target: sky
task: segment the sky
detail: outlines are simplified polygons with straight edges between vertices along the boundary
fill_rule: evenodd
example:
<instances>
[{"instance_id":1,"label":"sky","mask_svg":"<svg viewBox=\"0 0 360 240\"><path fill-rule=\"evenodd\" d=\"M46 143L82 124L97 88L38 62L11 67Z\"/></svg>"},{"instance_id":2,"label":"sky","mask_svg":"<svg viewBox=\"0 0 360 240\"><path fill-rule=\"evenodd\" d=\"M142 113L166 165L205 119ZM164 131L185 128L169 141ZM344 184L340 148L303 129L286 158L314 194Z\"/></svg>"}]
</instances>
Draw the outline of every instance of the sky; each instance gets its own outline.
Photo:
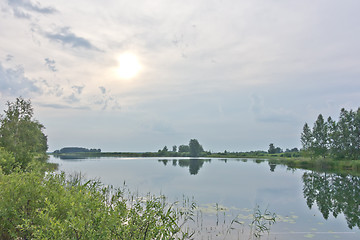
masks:
<instances>
[{"instance_id":1,"label":"sky","mask_svg":"<svg viewBox=\"0 0 360 240\"><path fill-rule=\"evenodd\" d=\"M13 101L20 96L32 101L35 118L44 125L50 151L69 146L100 148L104 151L130 151L134 152L155 151L166 146L170 149L175 145L188 144L190 139L197 139L204 148L213 152L267 150L271 142L283 149L301 147L300 136L305 121L312 126L319 114L337 119L341 108L356 110L360 105L360 0L319 0L315 1L263 0L134 0L130 1L108 0L101 1L87 0L68 1L64 0L0 0L0 111L6 110L6 101Z\"/></svg>"}]
</instances>

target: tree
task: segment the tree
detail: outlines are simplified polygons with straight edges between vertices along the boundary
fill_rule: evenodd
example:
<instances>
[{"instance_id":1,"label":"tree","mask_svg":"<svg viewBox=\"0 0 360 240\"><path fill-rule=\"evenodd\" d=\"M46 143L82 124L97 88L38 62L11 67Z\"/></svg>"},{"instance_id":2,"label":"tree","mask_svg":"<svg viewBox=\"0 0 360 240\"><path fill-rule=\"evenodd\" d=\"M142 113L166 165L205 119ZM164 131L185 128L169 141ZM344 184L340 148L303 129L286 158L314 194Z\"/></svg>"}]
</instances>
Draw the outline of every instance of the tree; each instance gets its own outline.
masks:
<instances>
[{"instance_id":1,"label":"tree","mask_svg":"<svg viewBox=\"0 0 360 240\"><path fill-rule=\"evenodd\" d=\"M273 143L270 143L269 146L268 153L271 154L275 154L276 153L276 149Z\"/></svg>"},{"instance_id":2,"label":"tree","mask_svg":"<svg viewBox=\"0 0 360 240\"><path fill-rule=\"evenodd\" d=\"M30 100L25 100L20 97L14 102L7 102L8 109L4 111L5 115L0 117L0 147L3 147L5 150L14 154L15 161L19 164L22 169L25 169L29 162L33 160L35 157L45 159L47 148L48 150L47 137L43 132L44 126L37 121L33 119L33 110Z\"/></svg>"},{"instance_id":3,"label":"tree","mask_svg":"<svg viewBox=\"0 0 360 240\"><path fill-rule=\"evenodd\" d=\"M199 144L198 140L194 139L191 139L189 143L190 156L193 157L197 157L204 151L202 146Z\"/></svg>"},{"instance_id":4,"label":"tree","mask_svg":"<svg viewBox=\"0 0 360 240\"><path fill-rule=\"evenodd\" d=\"M303 127L303 132L301 134L301 141L303 149L303 150L308 151L311 149L313 140L312 132L307 123L305 123Z\"/></svg>"},{"instance_id":5,"label":"tree","mask_svg":"<svg viewBox=\"0 0 360 240\"><path fill-rule=\"evenodd\" d=\"M168 150L167 146L163 146L165 147L162 149L163 154L164 153L168 152Z\"/></svg>"},{"instance_id":6,"label":"tree","mask_svg":"<svg viewBox=\"0 0 360 240\"><path fill-rule=\"evenodd\" d=\"M173 153L174 152L177 152L177 146L175 144L172 148Z\"/></svg>"},{"instance_id":7,"label":"tree","mask_svg":"<svg viewBox=\"0 0 360 240\"><path fill-rule=\"evenodd\" d=\"M306 122L301 135L301 140L304 152L311 153L312 157L320 156L324 157L328 154L337 159L349 159L356 160L360 158L360 108L356 111L352 110L348 111L342 108L340 114L338 122L334 121L329 116L325 123L323 116L320 114L314 124L312 132Z\"/></svg>"},{"instance_id":8,"label":"tree","mask_svg":"<svg viewBox=\"0 0 360 240\"><path fill-rule=\"evenodd\" d=\"M328 137L327 125L325 123L322 114L319 114L319 115L314 125L312 133L313 139L313 147L314 155L316 156L320 156L325 157L327 153Z\"/></svg>"},{"instance_id":9,"label":"tree","mask_svg":"<svg viewBox=\"0 0 360 240\"><path fill-rule=\"evenodd\" d=\"M190 152L190 149L188 145L180 145L178 151L181 152L185 152L183 153L187 152Z\"/></svg>"}]
</instances>

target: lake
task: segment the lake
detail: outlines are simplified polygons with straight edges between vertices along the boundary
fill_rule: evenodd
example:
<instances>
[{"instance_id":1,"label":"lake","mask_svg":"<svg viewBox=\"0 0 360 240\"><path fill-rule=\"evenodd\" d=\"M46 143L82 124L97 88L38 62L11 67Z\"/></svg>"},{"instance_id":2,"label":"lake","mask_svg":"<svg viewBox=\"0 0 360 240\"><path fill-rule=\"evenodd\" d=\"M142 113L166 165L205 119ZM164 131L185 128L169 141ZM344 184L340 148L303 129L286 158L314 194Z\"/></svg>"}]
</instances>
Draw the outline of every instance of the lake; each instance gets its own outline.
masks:
<instances>
[{"instance_id":1,"label":"lake","mask_svg":"<svg viewBox=\"0 0 360 240\"><path fill-rule=\"evenodd\" d=\"M355 176L325 173L320 173L308 170L294 170L282 165L275 165L263 160L239 159L141 158L122 158L110 157L79 159L60 159L50 155L50 162L59 163L59 171L63 171L68 174L80 173L88 179L100 179L102 183L119 187L127 186L131 191L144 195L150 193L157 195L164 194L171 201L183 201L187 199L193 200L199 206L195 217L197 222L192 227L197 230L196 239L223 239L232 219L237 218L242 224L236 224L226 239L249 239L249 224L252 218L253 209L257 206L263 211L267 210L277 215L276 224L271 226L270 235L265 234L262 239L360 239L360 178Z\"/></svg>"}]
</instances>

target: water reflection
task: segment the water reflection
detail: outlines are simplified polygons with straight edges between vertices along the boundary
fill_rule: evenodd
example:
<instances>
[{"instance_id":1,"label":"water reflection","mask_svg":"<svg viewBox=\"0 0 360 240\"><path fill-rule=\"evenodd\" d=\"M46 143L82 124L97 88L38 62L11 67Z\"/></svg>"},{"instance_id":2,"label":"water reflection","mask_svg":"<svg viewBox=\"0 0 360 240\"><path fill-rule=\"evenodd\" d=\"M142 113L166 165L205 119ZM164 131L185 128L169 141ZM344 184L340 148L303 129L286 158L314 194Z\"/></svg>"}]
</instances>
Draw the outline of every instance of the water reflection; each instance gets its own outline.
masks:
<instances>
[{"instance_id":1,"label":"water reflection","mask_svg":"<svg viewBox=\"0 0 360 240\"><path fill-rule=\"evenodd\" d=\"M349 228L352 229L356 227L360 228L360 177L348 175L331 173L323 173L312 171L305 171L302 177L303 187L303 196L306 200L307 206L311 209L314 205L318 206L319 211L321 212L324 219L328 220L330 213L336 218L340 214L344 214ZM158 161L163 163L165 166L169 164L176 166L188 168L190 175L197 175L206 162L210 163L212 159L184 159L172 160L162 159ZM268 160L268 164L271 172L275 172L276 166L278 165ZM219 162L228 163L229 159L218 159ZM259 164L265 161L256 159L252 162ZM233 159L229 161L240 161L247 162L242 159ZM295 171L294 169L288 168L288 170Z\"/></svg>"},{"instance_id":2,"label":"water reflection","mask_svg":"<svg viewBox=\"0 0 360 240\"><path fill-rule=\"evenodd\" d=\"M175 160L159 159L158 161L163 163L165 166L169 163L172 162L173 167L174 166L178 166L187 168L188 166L190 175L197 175L199 172L200 168L202 168L204 163L206 162L210 163L211 161L211 159L183 159Z\"/></svg>"},{"instance_id":3,"label":"water reflection","mask_svg":"<svg viewBox=\"0 0 360 240\"><path fill-rule=\"evenodd\" d=\"M321 173L312 171L312 172L304 172L302 179L304 185L303 188L303 194L309 208L311 209L314 204L316 204L325 219L328 219L330 212L335 217L342 213L343 213L346 219L348 227L351 229L356 226L360 229L360 178L356 176L330 173Z\"/></svg>"},{"instance_id":4,"label":"water reflection","mask_svg":"<svg viewBox=\"0 0 360 240\"><path fill-rule=\"evenodd\" d=\"M204 163L206 162L210 163L212 159L175 159L171 160L165 159L159 159L158 162L162 162L166 167L168 164L172 164L172 166L177 167L175 166L184 167L188 167L190 175L197 175L199 172L200 168L202 168ZM276 164L270 163L269 161L270 171L273 173L276 167ZM256 159L252 161L258 164L260 164L266 161L267 160L260 159ZM249 160L245 159L231 159L231 161L237 161L246 162ZM217 159L218 161L226 163L230 160L228 159Z\"/></svg>"}]
</instances>

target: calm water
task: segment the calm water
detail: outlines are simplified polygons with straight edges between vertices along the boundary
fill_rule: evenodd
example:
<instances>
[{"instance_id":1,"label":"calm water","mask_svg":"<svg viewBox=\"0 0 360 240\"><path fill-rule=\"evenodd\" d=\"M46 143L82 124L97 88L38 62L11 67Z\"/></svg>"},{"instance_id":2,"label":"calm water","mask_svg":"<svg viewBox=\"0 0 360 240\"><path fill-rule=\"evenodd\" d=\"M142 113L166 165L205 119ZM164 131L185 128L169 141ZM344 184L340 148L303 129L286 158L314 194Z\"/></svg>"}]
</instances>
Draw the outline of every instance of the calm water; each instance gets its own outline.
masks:
<instances>
[{"instance_id":1,"label":"calm water","mask_svg":"<svg viewBox=\"0 0 360 240\"><path fill-rule=\"evenodd\" d=\"M181 200L185 198L193 198L199 206L201 223L196 225L202 232L197 239L224 239L224 232L232 219L238 216L245 223L225 239L248 239L248 223L255 206L259 205L262 210L266 208L278 216L276 224L271 227L270 236L265 235L263 239L360 239L360 178L352 176L320 173L306 170L289 170L286 166L276 165L270 165L267 161L239 159L196 159L178 158L174 159L150 158L118 158L62 159L51 157L49 161L59 163L59 170L70 174L81 172L88 179L99 178L103 183L120 187L125 183L132 191L141 193L164 194L172 201ZM216 205L221 209L216 211Z\"/></svg>"}]
</instances>

